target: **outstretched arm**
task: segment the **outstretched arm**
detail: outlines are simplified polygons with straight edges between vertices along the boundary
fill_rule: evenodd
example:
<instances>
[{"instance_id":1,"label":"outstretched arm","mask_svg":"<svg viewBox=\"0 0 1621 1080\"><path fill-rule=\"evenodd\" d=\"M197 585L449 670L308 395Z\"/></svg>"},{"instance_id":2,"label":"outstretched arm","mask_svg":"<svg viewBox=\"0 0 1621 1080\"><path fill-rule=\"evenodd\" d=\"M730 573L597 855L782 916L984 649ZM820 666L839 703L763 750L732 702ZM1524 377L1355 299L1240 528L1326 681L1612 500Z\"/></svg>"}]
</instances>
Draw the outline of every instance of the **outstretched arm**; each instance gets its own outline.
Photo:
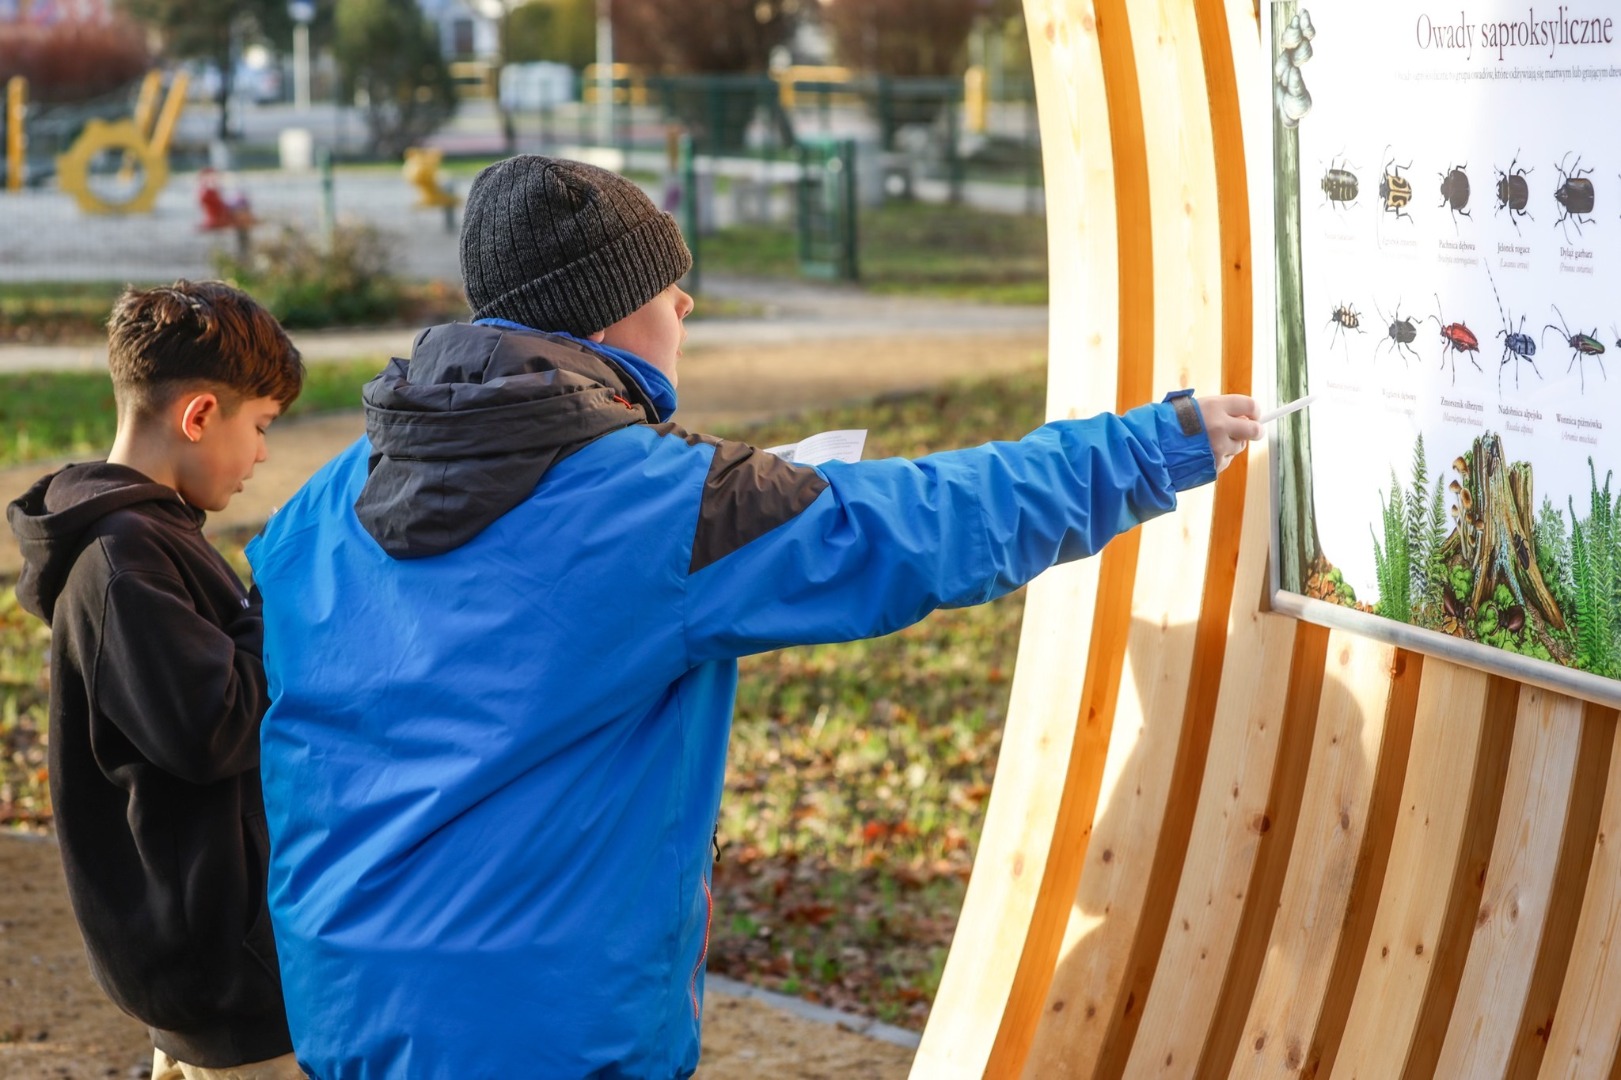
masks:
<instances>
[{"instance_id":1,"label":"outstretched arm","mask_svg":"<svg viewBox=\"0 0 1621 1080\"><path fill-rule=\"evenodd\" d=\"M825 465L813 476L793 466L754 459L734 446L717 449L715 470L738 481L709 485L704 512L720 519L750 517L750 501L797 478L801 504L767 531L718 554L710 549L689 575L686 626L689 659L695 663L788 645L850 639L887 633L916 621L935 607L979 604L1020 586L1051 565L1093 554L1118 534L1175 507L1176 492L1209 482L1257 428L1249 398L1216 398L1207 404L1186 398L1114 414L1048 423L1023 439L909 459Z\"/></svg>"}]
</instances>

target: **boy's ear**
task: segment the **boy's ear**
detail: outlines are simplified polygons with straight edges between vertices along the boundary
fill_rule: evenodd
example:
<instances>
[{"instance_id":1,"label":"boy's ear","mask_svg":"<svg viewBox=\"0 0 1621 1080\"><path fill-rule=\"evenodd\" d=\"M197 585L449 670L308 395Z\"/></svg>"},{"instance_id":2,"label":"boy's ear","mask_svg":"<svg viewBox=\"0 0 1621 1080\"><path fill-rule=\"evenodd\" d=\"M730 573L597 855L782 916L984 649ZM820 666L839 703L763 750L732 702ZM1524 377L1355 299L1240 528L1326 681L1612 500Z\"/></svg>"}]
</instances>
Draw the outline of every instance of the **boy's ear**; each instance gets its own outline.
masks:
<instances>
[{"instance_id":1,"label":"boy's ear","mask_svg":"<svg viewBox=\"0 0 1621 1080\"><path fill-rule=\"evenodd\" d=\"M587 335L588 340L599 343L604 342L606 330L600 330Z\"/></svg>"},{"instance_id":2,"label":"boy's ear","mask_svg":"<svg viewBox=\"0 0 1621 1080\"><path fill-rule=\"evenodd\" d=\"M207 426L213 423L220 414L221 410L220 402L214 393L205 391L183 399L184 403L180 416L181 433L189 442L196 443L201 439Z\"/></svg>"}]
</instances>

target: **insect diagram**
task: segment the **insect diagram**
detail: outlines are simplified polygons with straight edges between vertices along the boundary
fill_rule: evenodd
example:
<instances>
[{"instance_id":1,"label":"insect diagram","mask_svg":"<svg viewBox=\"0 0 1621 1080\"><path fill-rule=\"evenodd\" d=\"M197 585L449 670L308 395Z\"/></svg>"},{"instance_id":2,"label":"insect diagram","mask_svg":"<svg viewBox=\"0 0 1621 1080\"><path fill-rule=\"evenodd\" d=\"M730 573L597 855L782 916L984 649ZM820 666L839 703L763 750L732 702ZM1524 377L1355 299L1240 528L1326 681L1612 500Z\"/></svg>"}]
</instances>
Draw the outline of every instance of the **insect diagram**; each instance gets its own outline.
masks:
<instances>
[{"instance_id":1,"label":"insect diagram","mask_svg":"<svg viewBox=\"0 0 1621 1080\"><path fill-rule=\"evenodd\" d=\"M1450 167L1446 172L1441 173L1440 193L1442 197L1440 205L1450 208L1456 230L1458 217L1472 217L1467 208L1470 196L1470 183L1466 172L1467 165Z\"/></svg>"},{"instance_id":2,"label":"insect diagram","mask_svg":"<svg viewBox=\"0 0 1621 1080\"><path fill-rule=\"evenodd\" d=\"M1332 310L1329 321L1326 325L1333 327L1330 340L1330 345L1350 331L1361 333L1365 332L1361 327L1361 315L1350 304L1346 303L1335 306ZM1347 350L1347 360L1349 355Z\"/></svg>"},{"instance_id":3,"label":"insect diagram","mask_svg":"<svg viewBox=\"0 0 1621 1080\"><path fill-rule=\"evenodd\" d=\"M1554 198L1561 208L1559 217L1555 224L1565 228L1568 241L1568 221L1575 221L1579 236L1585 215L1590 215L1594 207L1595 195L1593 184L1587 177L1592 172L1591 168L1581 169L1579 155L1569 173L1564 169L1564 161L1569 158L1569 152L1556 167L1561 181L1554 193ZM1586 223L1592 224L1592 217L1585 217Z\"/></svg>"},{"instance_id":4,"label":"insect diagram","mask_svg":"<svg viewBox=\"0 0 1621 1080\"><path fill-rule=\"evenodd\" d=\"M1503 367L1513 362L1515 366L1515 385L1518 390L1518 365L1521 360L1530 363L1538 378L1543 378L1535 363L1536 342L1523 332L1526 317L1523 313L1516 329L1510 321L1510 317L1505 311L1488 266L1487 273L1496 299L1503 328L1497 336L1503 338L1504 344L1499 364L1499 393L1501 394L1501 379Z\"/></svg>"},{"instance_id":5,"label":"insect diagram","mask_svg":"<svg viewBox=\"0 0 1621 1080\"><path fill-rule=\"evenodd\" d=\"M1454 386L1456 381L1455 356L1460 353L1469 354L1469 360L1478 370L1482 370L1475 355L1478 353L1479 345L1477 336L1463 322L1447 323L1441 314L1441 305L1436 295L1437 316L1428 316L1436 321L1443 341L1442 366L1446 368L1448 360L1452 361L1451 372Z\"/></svg>"},{"instance_id":6,"label":"insect diagram","mask_svg":"<svg viewBox=\"0 0 1621 1080\"><path fill-rule=\"evenodd\" d=\"M1417 335L1416 325L1411 317L1401 318L1399 301L1394 316L1388 322L1387 337L1376 343L1373 356L1377 360L1380 348L1387 345L1402 356L1405 365L1410 354L1416 360L1419 356L1412 347ZM1376 300L1375 308L1382 324L1387 321L1380 310Z\"/></svg>"},{"instance_id":7,"label":"insect diagram","mask_svg":"<svg viewBox=\"0 0 1621 1080\"><path fill-rule=\"evenodd\" d=\"M1405 209L1411 201L1412 189L1409 180L1401 174L1402 170L1411 168L1411 162L1405 165L1395 165L1394 157L1386 158L1378 191L1382 205L1382 211L1398 218L1406 218L1411 221L1411 216ZM1387 145L1386 154L1390 150Z\"/></svg>"},{"instance_id":8,"label":"insect diagram","mask_svg":"<svg viewBox=\"0 0 1621 1080\"><path fill-rule=\"evenodd\" d=\"M1326 204L1330 204L1336 209L1342 209L1353 204L1358 196L1359 182L1355 172L1350 169L1342 155L1337 166L1332 159L1320 182L1320 187L1324 194Z\"/></svg>"},{"instance_id":9,"label":"insect diagram","mask_svg":"<svg viewBox=\"0 0 1621 1080\"><path fill-rule=\"evenodd\" d=\"M1531 217L1527 208L1529 200L1529 186L1526 178L1532 169L1517 168L1517 152L1507 171L1497 171L1496 193L1498 202L1497 211L1508 210L1511 222L1518 232L1518 217Z\"/></svg>"},{"instance_id":10,"label":"insect diagram","mask_svg":"<svg viewBox=\"0 0 1621 1080\"><path fill-rule=\"evenodd\" d=\"M1606 346L1596 336L1596 327L1591 333L1571 332L1566 325L1562 314L1555 304L1550 306L1560 320L1558 325L1551 323L1546 325L1543 330L1544 340L1547 329L1559 329L1572 353L1571 361L1567 368L1567 376L1571 366L1577 366L1581 376L1581 390L1585 394L1585 370L1583 362L1589 356L1596 360L1606 381L1607 377L1601 358Z\"/></svg>"}]
</instances>

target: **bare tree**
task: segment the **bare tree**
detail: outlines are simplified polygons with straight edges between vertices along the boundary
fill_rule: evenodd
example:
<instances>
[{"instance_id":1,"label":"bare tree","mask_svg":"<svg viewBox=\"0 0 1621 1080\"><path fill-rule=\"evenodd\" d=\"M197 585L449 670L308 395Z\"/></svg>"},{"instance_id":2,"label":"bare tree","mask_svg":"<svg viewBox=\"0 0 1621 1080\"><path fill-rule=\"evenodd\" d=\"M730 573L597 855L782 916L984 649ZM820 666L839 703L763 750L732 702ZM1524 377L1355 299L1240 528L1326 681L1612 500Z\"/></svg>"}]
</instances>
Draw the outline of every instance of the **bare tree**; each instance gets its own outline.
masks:
<instances>
[{"instance_id":1,"label":"bare tree","mask_svg":"<svg viewBox=\"0 0 1621 1080\"><path fill-rule=\"evenodd\" d=\"M677 0L612 0L611 14L616 58L671 73L726 74L765 71L773 48L785 41L800 9L800 0Z\"/></svg>"},{"instance_id":2,"label":"bare tree","mask_svg":"<svg viewBox=\"0 0 1621 1080\"><path fill-rule=\"evenodd\" d=\"M415 0L344 0L336 12L334 50L348 90L362 91L373 152L394 157L441 125L454 112L456 100L454 87L433 26L426 21Z\"/></svg>"},{"instance_id":3,"label":"bare tree","mask_svg":"<svg viewBox=\"0 0 1621 1080\"><path fill-rule=\"evenodd\" d=\"M954 77L964 71L966 39L977 17L990 14L998 6L990 0L830 0L821 9L821 18L832 34L839 57L846 65L864 71L895 77Z\"/></svg>"},{"instance_id":4,"label":"bare tree","mask_svg":"<svg viewBox=\"0 0 1621 1080\"><path fill-rule=\"evenodd\" d=\"M212 63L221 74L215 96L218 111L217 135L222 141L230 137L229 109L238 52L244 38L257 34L278 40L290 35L290 18L285 0L121 0L121 8L138 22L158 32L167 54L180 59L201 59Z\"/></svg>"}]
</instances>

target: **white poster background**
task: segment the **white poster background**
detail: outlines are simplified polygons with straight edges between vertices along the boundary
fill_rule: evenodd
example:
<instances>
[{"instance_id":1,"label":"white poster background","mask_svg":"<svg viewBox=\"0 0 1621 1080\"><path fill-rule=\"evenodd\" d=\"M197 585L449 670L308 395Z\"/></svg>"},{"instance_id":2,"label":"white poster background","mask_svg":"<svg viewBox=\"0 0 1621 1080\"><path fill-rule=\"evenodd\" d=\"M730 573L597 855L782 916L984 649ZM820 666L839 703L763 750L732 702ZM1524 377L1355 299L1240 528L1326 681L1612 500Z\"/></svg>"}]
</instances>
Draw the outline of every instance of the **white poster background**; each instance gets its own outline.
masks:
<instances>
[{"instance_id":1,"label":"white poster background","mask_svg":"<svg viewBox=\"0 0 1621 1080\"><path fill-rule=\"evenodd\" d=\"M1588 514L1591 455L1601 489L1607 472L1621 463L1621 201L1621 4L1475 3L1427 8L1384 0L1305 4L1316 29L1312 58L1300 68L1314 104L1299 126L1303 282L1311 411L1311 449L1316 519L1323 550L1363 601L1377 598L1373 543L1393 473L1403 494L1411 483L1414 437L1423 432L1431 486L1487 430L1501 435L1506 460L1532 463L1536 510L1547 496L1568 520L1572 501L1578 520ZM1605 44L1488 47L1481 24L1524 21L1534 9L1536 19L1616 17ZM1562 223L1559 164L1594 185L1593 212ZM1525 173L1529 196L1524 218L1499 207L1496 184L1512 165ZM1403 218L1385 210L1377 188L1388 166L1409 180L1413 195ZM1334 166L1355 172L1361 189L1352 205L1336 206L1321 191L1322 176ZM1442 175L1464 167L1471 185L1466 216L1453 214L1441 195ZM1607 351L1574 362L1555 304L1570 332L1595 332ZM1442 323L1464 323L1479 341L1478 353L1456 352L1441 336ZM1504 352L1505 333L1523 333L1536 341L1535 366ZM1410 353L1396 348L1387 333L1398 313L1418 330ZM1358 313L1359 331L1336 327L1330 313L1346 306ZM1465 48L1447 48L1445 28L1463 25Z\"/></svg>"}]
</instances>

